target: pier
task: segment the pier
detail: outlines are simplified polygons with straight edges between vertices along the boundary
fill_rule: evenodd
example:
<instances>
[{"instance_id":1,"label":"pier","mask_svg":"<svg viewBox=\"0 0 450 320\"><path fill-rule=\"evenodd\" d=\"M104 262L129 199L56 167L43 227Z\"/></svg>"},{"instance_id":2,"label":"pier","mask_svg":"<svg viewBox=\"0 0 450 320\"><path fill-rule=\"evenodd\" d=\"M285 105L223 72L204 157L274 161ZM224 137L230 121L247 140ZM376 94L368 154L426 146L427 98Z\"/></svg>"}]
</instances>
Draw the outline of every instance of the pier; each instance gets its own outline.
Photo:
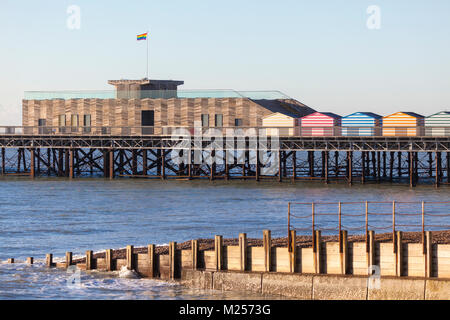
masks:
<instances>
[{"instance_id":1,"label":"pier","mask_svg":"<svg viewBox=\"0 0 450 320\"><path fill-rule=\"evenodd\" d=\"M75 129L73 134L54 134L49 130L41 128L24 128L20 130L4 127L0 136L1 161L0 165L1 175L49 176L66 177L71 179L86 176L98 176L111 179L122 177L189 180L193 179L222 180L235 179L259 181L265 179L297 181L309 180L330 183L340 181L351 185L355 183L399 183L408 184L413 187L421 183L432 183L437 186L450 184L450 137L327 137L279 136L276 146L271 145L271 138L235 137L231 140L221 136L211 136L199 142L195 137L151 134L152 130L137 130L142 134L128 135L110 135L111 130L104 130L102 134L93 134ZM274 156L277 160L277 167L271 174L261 174L262 162L260 158L261 152ZM195 152L200 150L203 161L198 165L194 160ZM183 163L177 164L172 159L174 152L184 159ZM221 162L207 163L210 157L220 158ZM261 147L262 143L267 141L267 146ZM20 132L11 134L7 132Z\"/></svg>"}]
</instances>

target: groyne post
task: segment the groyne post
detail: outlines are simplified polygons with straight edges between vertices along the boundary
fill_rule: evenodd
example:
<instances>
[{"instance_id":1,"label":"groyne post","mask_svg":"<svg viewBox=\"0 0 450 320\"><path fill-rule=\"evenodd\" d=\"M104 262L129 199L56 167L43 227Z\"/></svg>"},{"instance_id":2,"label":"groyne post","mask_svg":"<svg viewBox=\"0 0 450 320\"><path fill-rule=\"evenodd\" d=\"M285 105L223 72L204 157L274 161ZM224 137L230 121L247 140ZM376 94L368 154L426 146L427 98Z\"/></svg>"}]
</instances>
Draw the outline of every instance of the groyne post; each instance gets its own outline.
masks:
<instances>
[{"instance_id":1,"label":"groyne post","mask_svg":"<svg viewBox=\"0 0 450 320\"><path fill-rule=\"evenodd\" d=\"M169 277L172 281L173 280L177 277L178 273L178 266L176 257L177 253L176 255L177 242L170 242L169 245Z\"/></svg>"},{"instance_id":2,"label":"groyne post","mask_svg":"<svg viewBox=\"0 0 450 320\"><path fill-rule=\"evenodd\" d=\"M315 240L314 263L314 269L316 274L320 274L322 270L322 264L321 259L322 253L322 249L321 242L322 244L321 235L321 231L319 230L315 230Z\"/></svg>"},{"instance_id":3,"label":"groyne post","mask_svg":"<svg viewBox=\"0 0 450 320\"><path fill-rule=\"evenodd\" d=\"M400 277L403 275L403 252L402 239L403 235L402 231L397 231L396 241L397 241L396 263L396 275Z\"/></svg>"},{"instance_id":4,"label":"groyne post","mask_svg":"<svg viewBox=\"0 0 450 320\"><path fill-rule=\"evenodd\" d=\"M368 256L368 266L370 269L370 267L375 265L376 252L375 243L375 231L371 230L370 230L368 234L368 249L369 247ZM369 276L371 275L369 272Z\"/></svg>"},{"instance_id":5,"label":"groyne post","mask_svg":"<svg viewBox=\"0 0 450 320\"><path fill-rule=\"evenodd\" d=\"M290 236L289 241L290 239L290 245L289 245L291 249L289 252L289 261L290 271L291 273L295 273L296 271L296 255L297 251L296 244L296 231L294 230L290 230Z\"/></svg>"},{"instance_id":6,"label":"groyne post","mask_svg":"<svg viewBox=\"0 0 450 320\"><path fill-rule=\"evenodd\" d=\"M426 263L425 270L425 276L429 278L433 277L433 254L432 245L433 247L432 238L432 232L428 231L425 234L426 250L425 265Z\"/></svg>"},{"instance_id":7,"label":"groyne post","mask_svg":"<svg viewBox=\"0 0 450 320\"><path fill-rule=\"evenodd\" d=\"M271 249L272 245L271 240L271 231L269 230L264 230L263 233L263 240L264 254L264 258L265 272L270 272L271 270Z\"/></svg>"},{"instance_id":8,"label":"groyne post","mask_svg":"<svg viewBox=\"0 0 450 320\"><path fill-rule=\"evenodd\" d=\"M345 275L346 273L347 275L348 265L348 231L346 230L341 230L340 243L340 258L341 274Z\"/></svg>"},{"instance_id":9,"label":"groyne post","mask_svg":"<svg viewBox=\"0 0 450 320\"><path fill-rule=\"evenodd\" d=\"M113 261L112 256L113 254L112 249L108 249L106 250L105 251L105 258L106 270L108 271L112 271L113 269Z\"/></svg>"},{"instance_id":10,"label":"groyne post","mask_svg":"<svg viewBox=\"0 0 450 320\"><path fill-rule=\"evenodd\" d=\"M92 261L93 263L93 251L91 250L87 250L86 253L86 270L89 271L87 270L92 270L93 266Z\"/></svg>"},{"instance_id":11,"label":"groyne post","mask_svg":"<svg viewBox=\"0 0 450 320\"><path fill-rule=\"evenodd\" d=\"M53 266L53 254L49 253L51 254L46 254L46 266L50 268L51 267Z\"/></svg>"},{"instance_id":12,"label":"groyne post","mask_svg":"<svg viewBox=\"0 0 450 320\"><path fill-rule=\"evenodd\" d=\"M150 278L154 278L155 276L155 246L154 244L150 244L147 249L148 261L148 275Z\"/></svg>"},{"instance_id":13,"label":"groyne post","mask_svg":"<svg viewBox=\"0 0 450 320\"><path fill-rule=\"evenodd\" d=\"M27 261L26 259L27 264L32 265L33 265L34 261L34 258L32 257L27 257Z\"/></svg>"},{"instance_id":14,"label":"groyne post","mask_svg":"<svg viewBox=\"0 0 450 320\"><path fill-rule=\"evenodd\" d=\"M195 270L198 268L198 257L199 247L198 240L191 240L192 261L192 269Z\"/></svg>"},{"instance_id":15,"label":"groyne post","mask_svg":"<svg viewBox=\"0 0 450 320\"><path fill-rule=\"evenodd\" d=\"M10 264L14 264L15 261L14 258L8 258L7 263Z\"/></svg>"},{"instance_id":16,"label":"groyne post","mask_svg":"<svg viewBox=\"0 0 450 320\"><path fill-rule=\"evenodd\" d=\"M66 252L65 261L65 267L67 268L71 266L72 264L72 260L73 256L72 252Z\"/></svg>"},{"instance_id":17,"label":"groyne post","mask_svg":"<svg viewBox=\"0 0 450 320\"><path fill-rule=\"evenodd\" d=\"M215 269L218 270L223 270L223 237L220 235L216 235L215 238L215 265L216 263Z\"/></svg>"},{"instance_id":18,"label":"groyne post","mask_svg":"<svg viewBox=\"0 0 450 320\"><path fill-rule=\"evenodd\" d=\"M242 233L240 234L239 235L239 240L240 260L240 270L242 271L246 271L247 269L247 245L248 247L247 239L247 235L246 233Z\"/></svg>"},{"instance_id":19,"label":"groyne post","mask_svg":"<svg viewBox=\"0 0 450 320\"><path fill-rule=\"evenodd\" d=\"M133 252L134 248L132 245L128 245L126 248L126 258L127 268L128 270L132 270L134 269L134 265Z\"/></svg>"}]
</instances>

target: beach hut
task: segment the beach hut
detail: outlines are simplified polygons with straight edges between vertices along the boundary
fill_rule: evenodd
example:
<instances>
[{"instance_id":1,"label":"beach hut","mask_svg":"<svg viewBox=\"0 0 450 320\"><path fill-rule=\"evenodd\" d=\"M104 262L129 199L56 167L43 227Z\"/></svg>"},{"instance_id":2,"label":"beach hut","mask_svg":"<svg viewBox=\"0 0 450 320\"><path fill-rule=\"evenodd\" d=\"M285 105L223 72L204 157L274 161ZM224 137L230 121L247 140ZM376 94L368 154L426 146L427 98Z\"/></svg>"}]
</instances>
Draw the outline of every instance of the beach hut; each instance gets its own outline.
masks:
<instances>
[{"instance_id":1,"label":"beach hut","mask_svg":"<svg viewBox=\"0 0 450 320\"><path fill-rule=\"evenodd\" d=\"M340 134L341 116L328 112L316 112L302 118L300 123L301 127L301 136L339 136Z\"/></svg>"},{"instance_id":2,"label":"beach hut","mask_svg":"<svg viewBox=\"0 0 450 320\"><path fill-rule=\"evenodd\" d=\"M274 135L287 136L293 136L299 134L299 118L294 115L285 114L277 112L263 118L262 123L263 127L267 128L266 132L268 136Z\"/></svg>"},{"instance_id":3,"label":"beach hut","mask_svg":"<svg viewBox=\"0 0 450 320\"><path fill-rule=\"evenodd\" d=\"M443 111L432 115L425 118L425 136L450 136L450 111Z\"/></svg>"},{"instance_id":4,"label":"beach hut","mask_svg":"<svg viewBox=\"0 0 450 320\"><path fill-rule=\"evenodd\" d=\"M383 132L383 136L419 136L423 135L424 116L418 114L413 112L399 112L383 117L382 121Z\"/></svg>"},{"instance_id":5,"label":"beach hut","mask_svg":"<svg viewBox=\"0 0 450 320\"><path fill-rule=\"evenodd\" d=\"M341 124L342 128L342 135L347 136L380 136L381 132L382 116L369 112L356 112L342 118Z\"/></svg>"}]
</instances>

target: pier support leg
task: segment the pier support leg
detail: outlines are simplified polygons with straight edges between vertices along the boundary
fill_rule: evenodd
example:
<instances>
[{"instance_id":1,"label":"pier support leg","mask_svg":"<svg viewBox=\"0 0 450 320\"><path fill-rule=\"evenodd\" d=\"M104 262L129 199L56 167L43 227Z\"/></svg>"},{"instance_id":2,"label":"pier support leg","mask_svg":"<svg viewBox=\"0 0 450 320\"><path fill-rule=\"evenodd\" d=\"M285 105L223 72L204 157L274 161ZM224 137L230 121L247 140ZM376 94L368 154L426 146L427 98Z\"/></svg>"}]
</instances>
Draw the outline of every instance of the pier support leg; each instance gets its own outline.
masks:
<instances>
[{"instance_id":1,"label":"pier support leg","mask_svg":"<svg viewBox=\"0 0 450 320\"><path fill-rule=\"evenodd\" d=\"M295 182L297 177L297 151L293 151L293 155L292 162L293 168L292 181Z\"/></svg>"},{"instance_id":2,"label":"pier support leg","mask_svg":"<svg viewBox=\"0 0 450 320\"><path fill-rule=\"evenodd\" d=\"M161 150L161 179L164 180L166 179L165 166L165 159L166 155L165 150Z\"/></svg>"},{"instance_id":3,"label":"pier support leg","mask_svg":"<svg viewBox=\"0 0 450 320\"><path fill-rule=\"evenodd\" d=\"M408 159L409 170L410 186L411 188L415 186L414 175L414 154L413 152L409 152L409 161Z\"/></svg>"},{"instance_id":4,"label":"pier support leg","mask_svg":"<svg viewBox=\"0 0 450 320\"><path fill-rule=\"evenodd\" d=\"M398 156L397 154L398 160L398 175L400 179L402 176L402 152L398 152Z\"/></svg>"},{"instance_id":5,"label":"pier support leg","mask_svg":"<svg viewBox=\"0 0 450 320\"><path fill-rule=\"evenodd\" d=\"M348 182L350 186L353 184L353 153L352 151L348 151L347 154L347 164L348 178Z\"/></svg>"},{"instance_id":6,"label":"pier support leg","mask_svg":"<svg viewBox=\"0 0 450 320\"><path fill-rule=\"evenodd\" d=\"M389 171L390 169L389 176L390 182L393 182L393 178L394 164L394 158L395 154L394 152L390 152L390 164Z\"/></svg>"},{"instance_id":7,"label":"pier support leg","mask_svg":"<svg viewBox=\"0 0 450 320\"><path fill-rule=\"evenodd\" d=\"M335 177L338 178L339 176L339 153L337 150L335 153Z\"/></svg>"},{"instance_id":8,"label":"pier support leg","mask_svg":"<svg viewBox=\"0 0 450 320\"><path fill-rule=\"evenodd\" d=\"M282 169L282 152L280 151L278 151L278 181L281 182L282 182L282 178L283 174Z\"/></svg>"},{"instance_id":9,"label":"pier support leg","mask_svg":"<svg viewBox=\"0 0 450 320\"><path fill-rule=\"evenodd\" d=\"M142 174L143 176L147 176L148 172L148 157L147 150L143 148L142 153L143 169Z\"/></svg>"},{"instance_id":10,"label":"pier support leg","mask_svg":"<svg viewBox=\"0 0 450 320\"><path fill-rule=\"evenodd\" d=\"M4 175L5 175L6 171L6 165L5 152L5 148L1 148L1 155L2 161L1 174Z\"/></svg>"},{"instance_id":11,"label":"pier support leg","mask_svg":"<svg viewBox=\"0 0 450 320\"><path fill-rule=\"evenodd\" d=\"M362 184L365 184L366 168L366 152L363 151L361 156L362 158L361 162L362 164L362 173L361 180Z\"/></svg>"},{"instance_id":12,"label":"pier support leg","mask_svg":"<svg viewBox=\"0 0 450 320\"><path fill-rule=\"evenodd\" d=\"M137 153L135 149L133 149L132 152L132 175L135 176L137 175Z\"/></svg>"},{"instance_id":13,"label":"pier support leg","mask_svg":"<svg viewBox=\"0 0 450 320\"><path fill-rule=\"evenodd\" d=\"M108 154L109 166L109 177L110 179L114 179L115 175L114 174L114 149L109 149Z\"/></svg>"},{"instance_id":14,"label":"pier support leg","mask_svg":"<svg viewBox=\"0 0 450 320\"><path fill-rule=\"evenodd\" d=\"M450 152L447 152L446 158L447 162L446 168L447 170L447 182L450 183Z\"/></svg>"},{"instance_id":15,"label":"pier support leg","mask_svg":"<svg viewBox=\"0 0 450 320\"><path fill-rule=\"evenodd\" d=\"M324 161L324 172L325 184L329 184L329 153L330 152L326 151L323 153Z\"/></svg>"},{"instance_id":16,"label":"pier support leg","mask_svg":"<svg viewBox=\"0 0 450 320\"><path fill-rule=\"evenodd\" d=\"M34 179L35 177L35 149L31 148L33 149L30 149L30 175L31 179Z\"/></svg>"},{"instance_id":17,"label":"pier support leg","mask_svg":"<svg viewBox=\"0 0 450 320\"><path fill-rule=\"evenodd\" d=\"M442 160L441 153L439 152L435 152L436 165L435 166L435 185L436 187L440 187L440 186L441 178L440 180L441 174L441 168Z\"/></svg>"},{"instance_id":18,"label":"pier support leg","mask_svg":"<svg viewBox=\"0 0 450 320\"><path fill-rule=\"evenodd\" d=\"M70 173L70 169L71 165L69 164L73 161L70 160L69 150L69 149L65 149L65 176L68 177L69 177ZM72 151L72 149L70 149L70 151ZM73 155L72 153L72 157L73 159ZM73 171L73 166L72 169Z\"/></svg>"},{"instance_id":19,"label":"pier support leg","mask_svg":"<svg viewBox=\"0 0 450 320\"><path fill-rule=\"evenodd\" d=\"M74 178L74 152L72 148L69 151L69 178L72 179Z\"/></svg>"}]
</instances>

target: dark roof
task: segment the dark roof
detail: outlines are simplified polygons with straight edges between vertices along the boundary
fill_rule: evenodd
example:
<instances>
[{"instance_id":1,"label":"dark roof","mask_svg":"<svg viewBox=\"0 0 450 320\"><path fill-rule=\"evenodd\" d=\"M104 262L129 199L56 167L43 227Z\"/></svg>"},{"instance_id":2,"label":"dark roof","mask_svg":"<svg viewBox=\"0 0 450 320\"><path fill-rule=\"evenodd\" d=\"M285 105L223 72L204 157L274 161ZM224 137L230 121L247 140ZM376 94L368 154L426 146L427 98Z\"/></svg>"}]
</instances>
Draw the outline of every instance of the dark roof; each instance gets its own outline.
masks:
<instances>
[{"instance_id":1,"label":"dark roof","mask_svg":"<svg viewBox=\"0 0 450 320\"><path fill-rule=\"evenodd\" d=\"M339 119L343 118L341 116L334 113L328 112L318 112L318 113L331 117L335 119Z\"/></svg>"},{"instance_id":2,"label":"dark roof","mask_svg":"<svg viewBox=\"0 0 450 320\"><path fill-rule=\"evenodd\" d=\"M424 116L413 112L402 112L402 113L415 117L420 118L420 117L424 118Z\"/></svg>"},{"instance_id":3,"label":"dark roof","mask_svg":"<svg viewBox=\"0 0 450 320\"><path fill-rule=\"evenodd\" d=\"M364 115L378 119L382 118L382 116L371 112L355 112L351 114L350 114L344 117L349 117L356 114L361 113L359 114L364 114Z\"/></svg>"},{"instance_id":4,"label":"dark roof","mask_svg":"<svg viewBox=\"0 0 450 320\"><path fill-rule=\"evenodd\" d=\"M295 118L300 118L307 115L314 113L316 111L311 108L295 100L270 100L263 99L259 100L251 100L254 102L268 110L274 113L279 113Z\"/></svg>"}]
</instances>

